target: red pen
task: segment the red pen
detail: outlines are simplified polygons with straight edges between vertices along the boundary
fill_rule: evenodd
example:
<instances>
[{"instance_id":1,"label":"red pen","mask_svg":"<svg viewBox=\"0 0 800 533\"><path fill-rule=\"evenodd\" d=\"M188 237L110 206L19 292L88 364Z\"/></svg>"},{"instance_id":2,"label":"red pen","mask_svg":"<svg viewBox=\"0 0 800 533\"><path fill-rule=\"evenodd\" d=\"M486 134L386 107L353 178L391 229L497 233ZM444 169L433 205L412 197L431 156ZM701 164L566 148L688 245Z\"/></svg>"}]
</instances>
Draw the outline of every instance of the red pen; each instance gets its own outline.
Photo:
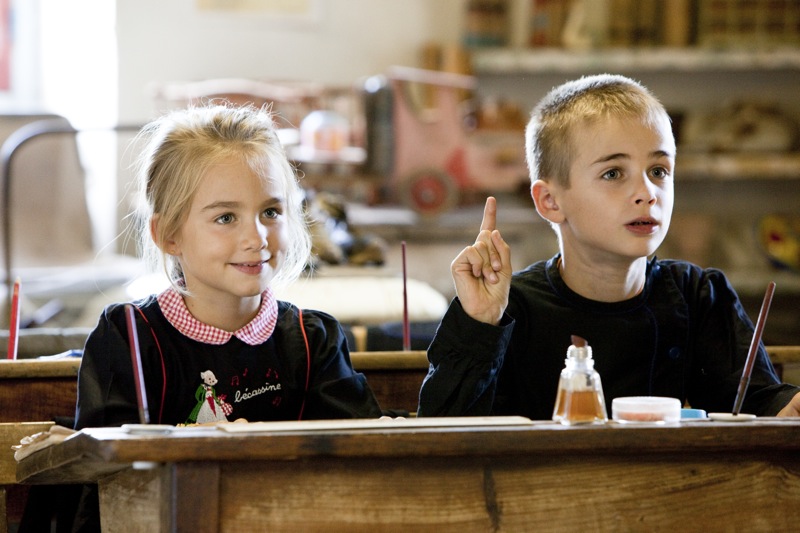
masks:
<instances>
[{"instance_id":1,"label":"red pen","mask_svg":"<svg viewBox=\"0 0 800 533\"><path fill-rule=\"evenodd\" d=\"M133 305L127 303L125 307L130 353L133 369L140 423L143 424L150 424L149 411L140 351L138 339L138 336Z\"/></svg>"},{"instance_id":2,"label":"red pen","mask_svg":"<svg viewBox=\"0 0 800 533\"><path fill-rule=\"evenodd\" d=\"M19 278L17 278L14 284L12 298L10 319L8 345L8 359L13 360L17 359L18 345L20 314L20 290L21 282Z\"/></svg>"},{"instance_id":3,"label":"red pen","mask_svg":"<svg viewBox=\"0 0 800 533\"><path fill-rule=\"evenodd\" d=\"M776 286L775 282L769 282L766 292L756 323L753 336L737 392L732 412L734 416L739 415L751 377L757 351L762 337L765 324L769 311Z\"/></svg>"},{"instance_id":4,"label":"red pen","mask_svg":"<svg viewBox=\"0 0 800 533\"><path fill-rule=\"evenodd\" d=\"M407 281L406 260L406 242L402 241L401 245L402 251L402 263L403 285L403 351L410 351L410 329L408 313Z\"/></svg>"}]
</instances>

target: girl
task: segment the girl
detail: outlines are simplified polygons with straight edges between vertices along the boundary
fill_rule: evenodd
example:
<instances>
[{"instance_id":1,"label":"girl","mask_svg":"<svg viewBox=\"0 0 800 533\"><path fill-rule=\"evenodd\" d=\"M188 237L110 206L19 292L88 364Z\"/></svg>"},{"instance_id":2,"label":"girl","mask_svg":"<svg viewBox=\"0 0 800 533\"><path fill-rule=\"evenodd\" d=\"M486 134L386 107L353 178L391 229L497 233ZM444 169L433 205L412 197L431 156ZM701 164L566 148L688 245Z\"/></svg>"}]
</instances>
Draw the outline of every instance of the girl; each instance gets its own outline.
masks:
<instances>
[{"instance_id":1,"label":"girl","mask_svg":"<svg viewBox=\"0 0 800 533\"><path fill-rule=\"evenodd\" d=\"M166 291L134 303L150 419L154 423L173 424L244 419L248 421L380 417L381 411L363 375L352 370L344 332L336 319L319 311L301 310L289 303L275 300L271 286L296 280L309 259L311 243L302 206L302 190L278 140L271 114L262 108L211 105L172 112L144 127L141 134L146 143L138 171L141 198L140 229L145 257L161 264L171 284ZM107 306L86 343L79 376L75 429L138 422L138 409L123 304Z\"/></svg>"}]
</instances>

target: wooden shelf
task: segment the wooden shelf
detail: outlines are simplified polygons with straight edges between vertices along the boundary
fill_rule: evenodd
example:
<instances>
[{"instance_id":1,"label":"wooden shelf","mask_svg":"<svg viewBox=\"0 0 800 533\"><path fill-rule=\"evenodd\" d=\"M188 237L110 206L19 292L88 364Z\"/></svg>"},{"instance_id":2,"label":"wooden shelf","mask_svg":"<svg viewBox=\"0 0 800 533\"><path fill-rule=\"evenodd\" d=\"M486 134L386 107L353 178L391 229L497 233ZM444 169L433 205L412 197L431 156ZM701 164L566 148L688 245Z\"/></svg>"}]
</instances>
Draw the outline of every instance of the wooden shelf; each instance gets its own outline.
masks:
<instances>
[{"instance_id":1,"label":"wooden shelf","mask_svg":"<svg viewBox=\"0 0 800 533\"><path fill-rule=\"evenodd\" d=\"M800 70L800 48L788 47L768 50L720 50L693 48L656 48L610 49L587 51L571 51L553 48L489 48L472 50L473 67L476 74L504 74L578 72L586 72L595 70L625 72L648 72L671 71L687 72L717 70L741 71L752 70Z\"/></svg>"}]
</instances>

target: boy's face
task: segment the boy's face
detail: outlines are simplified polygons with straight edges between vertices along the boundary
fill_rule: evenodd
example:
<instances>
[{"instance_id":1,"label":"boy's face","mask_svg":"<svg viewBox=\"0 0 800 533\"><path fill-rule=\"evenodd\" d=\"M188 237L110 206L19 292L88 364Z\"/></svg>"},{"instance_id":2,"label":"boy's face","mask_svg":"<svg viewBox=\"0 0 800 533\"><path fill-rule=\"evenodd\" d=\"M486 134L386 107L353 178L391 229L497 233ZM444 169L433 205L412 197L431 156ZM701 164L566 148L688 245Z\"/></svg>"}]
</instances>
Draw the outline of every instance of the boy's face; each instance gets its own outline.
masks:
<instances>
[{"instance_id":1,"label":"boy's face","mask_svg":"<svg viewBox=\"0 0 800 533\"><path fill-rule=\"evenodd\" d=\"M669 227L674 202L673 175L676 147L669 121L664 117L654 126L650 126L637 119L621 118L608 118L576 127L573 136L576 156L571 165L568 190L555 185L554 196L560 211L559 229L565 253L591 262L604 263L626 262L652 254L664 240Z\"/></svg>"}]
</instances>

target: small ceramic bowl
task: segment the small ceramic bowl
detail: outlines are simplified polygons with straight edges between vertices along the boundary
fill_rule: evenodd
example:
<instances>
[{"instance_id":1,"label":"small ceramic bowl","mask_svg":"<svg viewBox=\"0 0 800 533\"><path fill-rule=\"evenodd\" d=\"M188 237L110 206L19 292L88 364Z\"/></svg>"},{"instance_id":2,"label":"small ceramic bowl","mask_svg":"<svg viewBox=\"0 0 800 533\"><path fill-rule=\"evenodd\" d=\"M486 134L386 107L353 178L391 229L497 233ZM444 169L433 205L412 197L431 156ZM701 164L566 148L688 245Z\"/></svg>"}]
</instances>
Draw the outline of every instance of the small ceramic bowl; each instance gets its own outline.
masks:
<instances>
[{"instance_id":1,"label":"small ceramic bowl","mask_svg":"<svg viewBox=\"0 0 800 533\"><path fill-rule=\"evenodd\" d=\"M626 423L662 423L679 422L681 415L681 402L675 398L648 396L639 396L635 397L623 397L612 399L612 418L616 421Z\"/></svg>"}]
</instances>

